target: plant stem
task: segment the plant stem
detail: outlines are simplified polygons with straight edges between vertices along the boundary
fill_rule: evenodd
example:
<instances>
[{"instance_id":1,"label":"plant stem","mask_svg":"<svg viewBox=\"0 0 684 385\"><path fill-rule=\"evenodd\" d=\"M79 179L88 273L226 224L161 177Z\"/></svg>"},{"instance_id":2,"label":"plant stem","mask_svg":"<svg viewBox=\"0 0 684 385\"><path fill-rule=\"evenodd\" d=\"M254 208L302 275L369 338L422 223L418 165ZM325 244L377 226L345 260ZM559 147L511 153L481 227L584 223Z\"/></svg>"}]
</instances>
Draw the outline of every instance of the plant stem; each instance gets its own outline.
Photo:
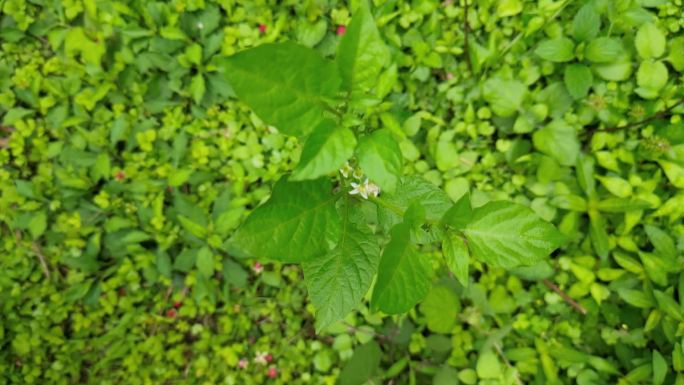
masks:
<instances>
[{"instance_id":1,"label":"plant stem","mask_svg":"<svg viewBox=\"0 0 684 385\"><path fill-rule=\"evenodd\" d=\"M589 312L585 308L574 300L567 294L563 291L555 284L547 279L544 279L543 282L546 286L555 292L563 298L565 302L566 302L572 307L580 313L585 315Z\"/></svg>"},{"instance_id":2,"label":"plant stem","mask_svg":"<svg viewBox=\"0 0 684 385\"><path fill-rule=\"evenodd\" d=\"M368 199L372 202L376 203L377 205L382 206L386 208L391 211L397 215L402 217L404 216L404 212L401 208L394 205L379 197L375 197L371 196Z\"/></svg>"}]
</instances>

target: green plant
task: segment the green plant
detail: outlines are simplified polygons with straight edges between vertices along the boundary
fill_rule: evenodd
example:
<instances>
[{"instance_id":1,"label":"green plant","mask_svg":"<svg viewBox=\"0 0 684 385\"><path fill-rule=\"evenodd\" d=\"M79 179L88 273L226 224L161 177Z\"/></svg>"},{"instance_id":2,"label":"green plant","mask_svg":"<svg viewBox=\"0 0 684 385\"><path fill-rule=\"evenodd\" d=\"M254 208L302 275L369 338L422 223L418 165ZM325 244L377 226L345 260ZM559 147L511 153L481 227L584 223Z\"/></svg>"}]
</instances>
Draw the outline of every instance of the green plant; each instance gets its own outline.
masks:
<instances>
[{"instance_id":1,"label":"green plant","mask_svg":"<svg viewBox=\"0 0 684 385\"><path fill-rule=\"evenodd\" d=\"M430 290L433 272L429 256L420 251L439 243L447 265L461 283L467 285L469 256L493 266L509 269L522 265L532 265L544 259L563 242L563 236L549 223L539 218L527 206L505 201L495 201L473 208L467 194L454 204L442 190L422 178L402 176L403 160L399 143L390 129L368 130L369 107L383 102L378 77L392 68L391 55L381 38L367 3L363 3L356 11L349 27L339 43L336 60L326 60L315 50L290 42L264 45L238 53L220 64L236 95L251 107L266 124L272 125L285 134L298 137L304 142L299 163L291 174L283 177L277 182L268 201L255 209L227 242L226 248L240 255L302 264L310 297L317 310L316 321L319 330L344 317L361 302L375 279L370 308L389 314L405 313L423 299Z\"/></svg>"}]
</instances>

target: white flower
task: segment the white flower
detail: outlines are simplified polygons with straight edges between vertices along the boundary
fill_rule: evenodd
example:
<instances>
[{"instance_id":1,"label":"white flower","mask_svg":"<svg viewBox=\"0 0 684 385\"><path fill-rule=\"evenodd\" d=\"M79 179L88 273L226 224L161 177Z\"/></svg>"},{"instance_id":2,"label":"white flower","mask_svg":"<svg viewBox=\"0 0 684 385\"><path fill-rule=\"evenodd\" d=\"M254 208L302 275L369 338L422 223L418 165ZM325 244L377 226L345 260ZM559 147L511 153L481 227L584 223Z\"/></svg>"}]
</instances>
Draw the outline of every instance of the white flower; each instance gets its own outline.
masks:
<instances>
[{"instance_id":1,"label":"white flower","mask_svg":"<svg viewBox=\"0 0 684 385\"><path fill-rule=\"evenodd\" d=\"M365 199L367 199L371 195L375 197L379 195L380 191L379 187L373 183L371 183L365 178L364 182L359 184L352 182L351 185L353 189L348 193L351 195L359 195Z\"/></svg>"},{"instance_id":2,"label":"white flower","mask_svg":"<svg viewBox=\"0 0 684 385\"><path fill-rule=\"evenodd\" d=\"M202 22L198 22L197 24L197 28L201 30L204 28L204 24Z\"/></svg>"},{"instance_id":3,"label":"white flower","mask_svg":"<svg viewBox=\"0 0 684 385\"><path fill-rule=\"evenodd\" d=\"M348 178L351 173L353 173L354 170L348 162L343 166L343 167L339 169L339 171L342 175L344 178Z\"/></svg>"},{"instance_id":4,"label":"white flower","mask_svg":"<svg viewBox=\"0 0 684 385\"><path fill-rule=\"evenodd\" d=\"M268 354L267 352L261 352L257 351L255 355L254 362L259 364L266 365L268 362L266 356L267 358Z\"/></svg>"}]
</instances>

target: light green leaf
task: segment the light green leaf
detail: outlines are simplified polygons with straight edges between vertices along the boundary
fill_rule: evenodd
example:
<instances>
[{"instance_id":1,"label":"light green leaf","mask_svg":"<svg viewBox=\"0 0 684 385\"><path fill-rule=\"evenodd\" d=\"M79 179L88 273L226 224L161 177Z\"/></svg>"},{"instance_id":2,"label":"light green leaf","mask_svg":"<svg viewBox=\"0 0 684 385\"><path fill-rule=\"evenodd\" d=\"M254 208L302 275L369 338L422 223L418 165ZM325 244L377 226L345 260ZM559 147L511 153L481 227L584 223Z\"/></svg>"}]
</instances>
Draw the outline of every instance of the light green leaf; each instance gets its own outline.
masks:
<instances>
[{"instance_id":1,"label":"light green leaf","mask_svg":"<svg viewBox=\"0 0 684 385\"><path fill-rule=\"evenodd\" d=\"M372 308L388 314L398 314L408 311L426 296L430 288L432 271L430 261L416 251L410 240L410 224L403 223L394 227L391 232L391 239L383 252L378 270L378 274L371 301Z\"/></svg>"},{"instance_id":2,"label":"light green leaf","mask_svg":"<svg viewBox=\"0 0 684 385\"><path fill-rule=\"evenodd\" d=\"M632 289L624 288L617 290L618 295L626 302L630 305L636 307L641 308L648 309L654 306L653 302L652 297L648 296L644 291Z\"/></svg>"},{"instance_id":3,"label":"light green leaf","mask_svg":"<svg viewBox=\"0 0 684 385\"><path fill-rule=\"evenodd\" d=\"M477 360L476 369L478 377L484 379L497 379L501 377L502 373L502 367L500 362L496 354L491 350L487 350L480 353Z\"/></svg>"},{"instance_id":4,"label":"light green leaf","mask_svg":"<svg viewBox=\"0 0 684 385\"><path fill-rule=\"evenodd\" d=\"M383 68L390 60L389 52L382 39L373 19L368 3L364 0L360 2L360 6L355 12L352 20L341 40L338 47L338 53L336 59L343 83L343 89L354 94L366 91L377 84L378 76Z\"/></svg>"},{"instance_id":5,"label":"light green leaf","mask_svg":"<svg viewBox=\"0 0 684 385\"><path fill-rule=\"evenodd\" d=\"M202 247L197 254L196 261L196 265L200 274L201 274L205 277L211 277L214 273L214 255L208 247Z\"/></svg>"},{"instance_id":6,"label":"light green leaf","mask_svg":"<svg viewBox=\"0 0 684 385\"><path fill-rule=\"evenodd\" d=\"M442 250L447 266L459 282L464 286L468 286L469 254L468 249L463 239L457 234L449 231L442 241Z\"/></svg>"},{"instance_id":7,"label":"light green leaf","mask_svg":"<svg viewBox=\"0 0 684 385\"><path fill-rule=\"evenodd\" d=\"M341 222L335 207L336 196L331 193L332 189L330 178L321 178L313 181L291 182L284 177L276 183L270 199L254 211L237 230L228 243L249 256L261 258L269 258L286 262L303 262L322 255L329 251L340 237L341 229Z\"/></svg>"},{"instance_id":8,"label":"light green leaf","mask_svg":"<svg viewBox=\"0 0 684 385\"><path fill-rule=\"evenodd\" d=\"M533 141L534 145L539 151L548 155L556 159L561 165L568 166L574 165L580 152L580 144L577 138L576 130L571 126L562 120L555 120L545 127L533 134Z\"/></svg>"},{"instance_id":9,"label":"light green leaf","mask_svg":"<svg viewBox=\"0 0 684 385\"><path fill-rule=\"evenodd\" d=\"M472 217L472 210L470 198L470 195L467 191L445 214L441 221L456 230L461 230L469 223Z\"/></svg>"},{"instance_id":10,"label":"light green leaf","mask_svg":"<svg viewBox=\"0 0 684 385\"><path fill-rule=\"evenodd\" d=\"M440 221L453 203L443 190L422 178L417 176L408 176L402 178L394 194L387 194L382 196L383 200L404 213L412 203L417 202L423 207L428 221ZM402 221L402 218L394 212L383 207L378 207L378 219L382 227L385 231L389 232L391 228Z\"/></svg>"},{"instance_id":11,"label":"light green leaf","mask_svg":"<svg viewBox=\"0 0 684 385\"><path fill-rule=\"evenodd\" d=\"M590 210L588 214L590 219L589 228L589 233L593 248L597 255L602 258L606 258L610 251L610 243L608 237L605 218L596 210Z\"/></svg>"},{"instance_id":12,"label":"light green leaf","mask_svg":"<svg viewBox=\"0 0 684 385\"><path fill-rule=\"evenodd\" d=\"M227 79L240 99L250 106L263 121L274 126L287 135L300 136L307 135L326 117L327 100L336 97L341 81L335 63L325 60L316 50L290 42L275 44L265 44L239 53L224 60L221 65Z\"/></svg>"},{"instance_id":13,"label":"light green leaf","mask_svg":"<svg viewBox=\"0 0 684 385\"><path fill-rule=\"evenodd\" d=\"M527 89L523 83L515 80L505 80L498 78L490 78L483 84L483 97L491 106L492 110L498 115L504 117L508 117L514 115L520 108L527 92Z\"/></svg>"},{"instance_id":14,"label":"light green leaf","mask_svg":"<svg viewBox=\"0 0 684 385\"><path fill-rule=\"evenodd\" d=\"M419 306L421 312L425 315L427 322L427 326L429 330L435 333L449 333L453 328L455 324L461 307L457 297L453 290L447 286L443 285L435 285L429 292L425 299Z\"/></svg>"},{"instance_id":15,"label":"light green leaf","mask_svg":"<svg viewBox=\"0 0 684 385\"><path fill-rule=\"evenodd\" d=\"M499 17L508 17L516 15L520 13L523 9L523 5L521 0L499 0L497 7L496 12Z\"/></svg>"},{"instance_id":16,"label":"light green leaf","mask_svg":"<svg viewBox=\"0 0 684 385\"><path fill-rule=\"evenodd\" d=\"M684 318L682 315L682 310L680 306L674 299L671 295L661 291L657 290L653 290L653 294L655 298L659 308L666 314L670 316L679 321L682 321Z\"/></svg>"},{"instance_id":17,"label":"light green leaf","mask_svg":"<svg viewBox=\"0 0 684 385\"><path fill-rule=\"evenodd\" d=\"M400 147L390 131L386 129L380 129L360 139L356 152L358 163L362 170L369 178L372 181L380 186L382 191L389 193L394 193L402 173L402 155Z\"/></svg>"},{"instance_id":18,"label":"light green leaf","mask_svg":"<svg viewBox=\"0 0 684 385\"><path fill-rule=\"evenodd\" d=\"M642 25L637 32L635 40L635 45L638 53L642 58L647 59L656 58L661 56L665 53L666 42L664 34L652 23L647 23Z\"/></svg>"},{"instance_id":19,"label":"light green leaf","mask_svg":"<svg viewBox=\"0 0 684 385\"><path fill-rule=\"evenodd\" d=\"M682 72L684 71L684 36L680 36L670 40L670 44L669 53L667 60L671 63L675 70Z\"/></svg>"},{"instance_id":20,"label":"light green leaf","mask_svg":"<svg viewBox=\"0 0 684 385\"><path fill-rule=\"evenodd\" d=\"M665 86L668 80L668 71L666 66L662 62L658 61L645 60L640 65L637 72L637 85L640 87L635 90L635 92L645 99L653 99L659 96L659 90Z\"/></svg>"},{"instance_id":21,"label":"light green leaf","mask_svg":"<svg viewBox=\"0 0 684 385\"><path fill-rule=\"evenodd\" d=\"M581 154L577 157L577 161L575 166L577 175L577 179L580 186L585 193L589 198L593 198L596 196L595 189L594 160L592 157Z\"/></svg>"},{"instance_id":22,"label":"light green leaf","mask_svg":"<svg viewBox=\"0 0 684 385\"><path fill-rule=\"evenodd\" d=\"M47 215L45 211L41 210L32 215L28 225L28 229L31 235L34 240L39 238L43 234L47 228Z\"/></svg>"},{"instance_id":23,"label":"light green leaf","mask_svg":"<svg viewBox=\"0 0 684 385\"><path fill-rule=\"evenodd\" d=\"M290 180L295 181L309 179L314 179L328 174L339 169L353 154L356 143L356 139L353 132L349 129L345 127L338 127L333 120L327 119L320 122L305 143L299 163L291 175Z\"/></svg>"},{"instance_id":24,"label":"light green leaf","mask_svg":"<svg viewBox=\"0 0 684 385\"><path fill-rule=\"evenodd\" d=\"M374 234L366 224L358 203L348 198L344 198L338 210L342 219L341 235L336 248L324 255L307 262L302 265L309 295L316 310L316 329L320 331L329 325L343 318L360 304L369 288L376 272L380 256L380 250Z\"/></svg>"},{"instance_id":25,"label":"light green leaf","mask_svg":"<svg viewBox=\"0 0 684 385\"><path fill-rule=\"evenodd\" d=\"M574 42L570 39L564 37L552 39L542 41L535 50L536 55L545 60L556 62L566 62L572 60L574 57Z\"/></svg>"},{"instance_id":26,"label":"light green leaf","mask_svg":"<svg viewBox=\"0 0 684 385\"><path fill-rule=\"evenodd\" d=\"M619 56L616 60L609 63L597 64L593 65L594 72L602 78L609 81L623 81L628 79L632 75L633 69L632 60L630 56L624 54Z\"/></svg>"},{"instance_id":27,"label":"light green leaf","mask_svg":"<svg viewBox=\"0 0 684 385\"><path fill-rule=\"evenodd\" d=\"M585 57L589 60L596 63L606 63L615 61L622 53L622 44L618 39L605 37L600 37L590 41L585 50Z\"/></svg>"},{"instance_id":28,"label":"light green leaf","mask_svg":"<svg viewBox=\"0 0 684 385\"><path fill-rule=\"evenodd\" d=\"M358 385L367 383L372 378L379 367L382 356L382 351L379 346L375 341L371 341L355 349L351 358L341 371L338 380L338 385Z\"/></svg>"},{"instance_id":29,"label":"light green leaf","mask_svg":"<svg viewBox=\"0 0 684 385\"><path fill-rule=\"evenodd\" d=\"M645 224L644 229L651 243L659 254L664 256L668 258L675 259L677 255L677 249L674 241L666 232L656 226Z\"/></svg>"},{"instance_id":30,"label":"light green leaf","mask_svg":"<svg viewBox=\"0 0 684 385\"><path fill-rule=\"evenodd\" d=\"M564 78L564 82L569 93L576 99L580 99L585 98L593 83L593 76L590 69L586 66L582 64L572 64L565 67Z\"/></svg>"},{"instance_id":31,"label":"light green leaf","mask_svg":"<svg viewBox=\"0 0 684 385\"><path fill-rule=\"evenodd\" d=\"M665 173L669 181L677 188L684 189L684 167L683 167L676 163L664 160L659 160L658 162Z\"/></svg>"},{"instance_id":32,"label":"light green leaf","mask_svg":"<svg viewBox=\"0 0 684 385\"><path fill-rule=\"evenodd\" d=\"M653 374L653 378L652 385L661 385L664 383L666 375L668 374L668 364L664 357L657 350L653 350L652 358Z\"/></svg>"},{"instance_id":33,"label":"light green leaf","mask_svg":"<svg viewBox=\"0 0 684 385\"><path fill-rule=\"evenodd\" d=\"M192 79L189 88L189 90L194 102L197 104L199 104L204 96L206 88L205 87L205 82L204 77L200 74L196 74Z\"/></svg>"},{"instance_id":34,"label":"light green leaf","mask_svg":"<svg viewBox=\"0 0 684 385\"><path fill-rule=\"evenodd\" d=\"M564 237L554 226L538 217L529 207L506 201L494 201L474 210L472 220L463 231L468 241L468 246L473 256L482 261L499 267L510 268L520 265L531 265L545 258L564 241Z\"/></svg>"},{"instance_id":35,"label":"light green leaf","mask_svg":"<svg viewBox=\"0 0 684 385\"><path fill-rule=\"evenodd\" d=\"M633 191L632 187L628 181L619 177L613 176L597 176L597 178L606 189L612 194L618 197L622 198L626 198L630 196Z\"/></svg>"},{"instance_id":36,"label":"light green leaf","mask_svg":"<svg viewBox=\"0 0 684 385\"><path fill-rule=\"evenodd\" d=\"M574 37L579 41L586 41L592 39L597 36L601 26L601 20L599 15L597 12L594 4L590 2L582 6L573 18L572 32Z\"/></svg>"}]
</instances>

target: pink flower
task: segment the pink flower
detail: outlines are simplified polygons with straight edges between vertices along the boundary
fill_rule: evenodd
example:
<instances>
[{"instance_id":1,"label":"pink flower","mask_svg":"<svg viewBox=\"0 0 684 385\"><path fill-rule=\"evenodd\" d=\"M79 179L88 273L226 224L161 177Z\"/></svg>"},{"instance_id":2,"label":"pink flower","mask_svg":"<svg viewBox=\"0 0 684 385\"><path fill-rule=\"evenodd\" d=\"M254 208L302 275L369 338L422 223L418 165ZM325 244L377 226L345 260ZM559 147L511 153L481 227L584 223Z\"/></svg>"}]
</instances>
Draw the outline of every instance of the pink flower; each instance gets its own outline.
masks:
<instances>
[{"instance_id":1,"label":"pink flower","mask_svg":"<svg viewBox=\"0 0 684 385\"><path fill-rule=\"evenodd\" d=\"M273 378L277 377L278 373L277 369L274 367L270 367L268 370L267 374L269 378L273 379Z\"/></svg>"},{"instance_id":2,"label":"pink flower","mask_svg":"<svg viewBox=\"0 0 684 385\"><path fill-rule=\"evenodd\" d=\"M249 363L247 359L243 358L241 359L240 359L238 363L238 367L241 369L245 369L247 368Z\"/></svg>"},{"instance_id":3,"label":"pink flower","mask_svg":"<svg viewBox=\"0 0 684 385\"><path fill-rule=\"evenodd\" d=\"M115 178L119 181L123 181L121 180L125 179L126 175L124 171L119 171L115 174Z\"/></svg>"},{"instance_id":4,"label":"pink flower","mask_svg":"<svg viewBox=\"0 0 684 385\"><path fill-rule=\"evenodd\" d=\"M265 33L267 29L267 25L263 24L260 24L258 27L260 33Z\"/></svg>"},{"instance_id":5,"label":"pink flower","mask_svg":"<svg viewBox=\"0 0 684 385\"><path fill-rule=\"evenodd\" d=\"M256 274L260 274L263 270L264 269L262 264L258 262L255 262L252 268L253 270Z\"/></svg>"},{"instance_id":6,"label":"pink flower","mask_svg":"<svg viewBox=\"0 0 684 385\"><path fill-rule=\"evenodd\" d=\"M337 35L340 36L344 35L346 32L346 26L342 25L341 25L337 27L336 32Z\"/></svg>"}]
</instances>

